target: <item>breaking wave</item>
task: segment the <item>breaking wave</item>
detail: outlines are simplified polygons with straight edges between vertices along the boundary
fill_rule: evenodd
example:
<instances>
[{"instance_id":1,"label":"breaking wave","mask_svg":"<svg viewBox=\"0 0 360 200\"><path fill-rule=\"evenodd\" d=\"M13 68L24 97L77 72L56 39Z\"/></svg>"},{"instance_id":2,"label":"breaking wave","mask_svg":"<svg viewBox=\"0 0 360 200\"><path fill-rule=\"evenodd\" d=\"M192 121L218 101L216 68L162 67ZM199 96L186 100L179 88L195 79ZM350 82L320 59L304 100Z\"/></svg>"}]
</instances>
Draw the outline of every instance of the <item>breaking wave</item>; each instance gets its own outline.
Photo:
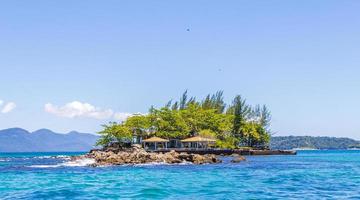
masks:
<instances>
[{"instance_id":1,"label":"breaking wave","mask_svg":"<svg viewBox=\"0 0 360 200\"><path fill-rule=\"evenodd\" d=\"M39 156L33 157L36 159L59 159L70 160L70 156L62 155L59 155L55 156Z\"/></svg>"},{"instance_id":2,"label":"breaking wave","mask_svg":"<svg viewBox=\"0 0 360 200\"><path fill-rule=\"evenodd\" d=\"M65 167L83 167L91 165L95 163L95 159L85 158L83 159L82 159L71 161L66 162L54 165L32 165L29 167L36 168L48 168Z\"/></svg>"}]
</instances>

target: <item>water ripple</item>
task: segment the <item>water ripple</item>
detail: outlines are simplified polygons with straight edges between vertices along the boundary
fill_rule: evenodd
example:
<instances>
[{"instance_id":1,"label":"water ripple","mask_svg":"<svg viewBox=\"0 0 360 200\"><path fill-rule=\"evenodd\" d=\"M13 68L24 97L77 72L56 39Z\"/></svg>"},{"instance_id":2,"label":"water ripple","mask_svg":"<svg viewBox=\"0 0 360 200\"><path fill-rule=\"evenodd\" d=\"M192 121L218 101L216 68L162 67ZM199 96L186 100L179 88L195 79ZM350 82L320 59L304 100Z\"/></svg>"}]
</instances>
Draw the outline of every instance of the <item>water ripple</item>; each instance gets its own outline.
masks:
<instances>
[{"instance_id":1,"label":"water ripple","mask_svg":"<svg viewBox=\"0 0 360 200\"><path fill-rule=\"evenodd\" d=\"M149 165L94 168L83 166L67 165L66 155L62 157L54 157L54 155L39 155L31 157L24 157L20 156L8 157L0 156L0 174L0 199L132 199L360 199L360 152L348 151L307 151L300 153L296 156L267 156L249 157L247 162L235 164L226 159L224 163L212 165ZM59 166L52 168L32 168L28 166Z\"/></svg>"}]
</instances>

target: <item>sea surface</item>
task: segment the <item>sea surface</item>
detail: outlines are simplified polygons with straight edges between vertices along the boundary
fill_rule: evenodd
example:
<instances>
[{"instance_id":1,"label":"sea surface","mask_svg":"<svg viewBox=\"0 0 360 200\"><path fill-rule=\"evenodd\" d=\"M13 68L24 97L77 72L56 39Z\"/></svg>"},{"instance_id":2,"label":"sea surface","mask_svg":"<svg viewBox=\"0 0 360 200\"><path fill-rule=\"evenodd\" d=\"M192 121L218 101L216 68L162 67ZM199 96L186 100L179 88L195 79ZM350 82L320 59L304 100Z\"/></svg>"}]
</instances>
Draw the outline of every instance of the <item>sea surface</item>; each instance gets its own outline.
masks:
<instances>
[{"instance_id":1,"label":"sea surface","mask_svg":"<svg viewBox=\"0 0 360 200\"><path fill-rule=\"evenodd\" d=\"M71 162L66 156L73 155L78 155L83 153L0 153L0 199L107 199L312 199L360 199L360 151L299 151L297 156L259 156L247 157L247 162L237 163L231 163L229 158L224 158L223 164L207 165L197 165L187 164L175 165L155 164L131 166L103 167L95 168L86 166L92 160L85 160L81 162Z\"/></svg>"}]
</instances>

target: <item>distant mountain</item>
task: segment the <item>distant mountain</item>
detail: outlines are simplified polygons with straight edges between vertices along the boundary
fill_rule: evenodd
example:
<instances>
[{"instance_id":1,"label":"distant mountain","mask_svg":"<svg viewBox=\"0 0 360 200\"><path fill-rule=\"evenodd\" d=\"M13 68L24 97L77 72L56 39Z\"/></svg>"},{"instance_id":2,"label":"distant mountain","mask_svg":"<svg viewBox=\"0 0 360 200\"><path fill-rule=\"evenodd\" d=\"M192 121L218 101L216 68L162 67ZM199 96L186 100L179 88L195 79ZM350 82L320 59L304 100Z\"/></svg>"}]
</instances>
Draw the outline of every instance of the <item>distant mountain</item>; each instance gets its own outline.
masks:
<instances>
[{"instance_id":1,"label":"distant mountain","mask_svg":"<svg viewBox=\"0 0 360 200\"><path fill-rule=\"evenodd\" d=\"M345 149L357 147L360 147L360 142L349 138L322 137L302 136L280 136L278 137L272 137L271 140L270 145L271 149L326 149Z\"/></svg>"},{"instance_id":2,"label":"distant mountain","mask_svg":"<svg viewBox=\"0 0 360 200\"><path fill-rule=\"evenodd\" d=\"M83 151L87 151L94 148L97 138L99 137L93 134L75 132L75 131L65 134L56 133L50 130L46 129L41 129L37 131L31 133L26 130L19 128L12 128L10 129L0 130L0 152L68 152Z\"/></svg>"}]
</instances>

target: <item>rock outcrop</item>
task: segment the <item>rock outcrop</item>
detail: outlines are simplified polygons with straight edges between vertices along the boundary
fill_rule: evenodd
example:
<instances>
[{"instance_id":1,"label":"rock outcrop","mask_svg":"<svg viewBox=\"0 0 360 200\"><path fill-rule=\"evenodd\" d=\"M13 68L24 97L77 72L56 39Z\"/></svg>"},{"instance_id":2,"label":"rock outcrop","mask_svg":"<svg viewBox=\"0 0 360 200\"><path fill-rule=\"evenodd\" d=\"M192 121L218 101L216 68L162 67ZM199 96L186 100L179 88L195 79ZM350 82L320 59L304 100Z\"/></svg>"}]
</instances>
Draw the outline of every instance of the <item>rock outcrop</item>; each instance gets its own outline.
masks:
<instances>
[{"instance_id":1,"label":"rock outcrop","mask_svg":"<svg viewBox=\"0 0 360 200\"><path fill-rule=\"evenodd\" d=\"M233 157L234 158L230 161L233 163L238 163L246 160L247 159L243 156L239 155L232 155Z\"/></svg>"},{"instance_id":2,"label":"rock outcrop","mask_svg":"<svg viewBox=\"0 0 360 200\"><path fill-rule=\"evenodd\" d=\"M146 152L142 147L134 144L131 148L118 148L110 147L99 150L91 150L89 153L82 156L78 156L71 158L74 160L87 158L88 159L90 158L95 160L95 164L92 165L95 166L122 165L129 164L134 164L157 163L165 163L172 164L188 162L196 164L203 164L220 163L221 161L216 155L210 154L204 155L183 153L179 153L172 151L165 153L160 153Z\"/></svg>"}]
</instances>

